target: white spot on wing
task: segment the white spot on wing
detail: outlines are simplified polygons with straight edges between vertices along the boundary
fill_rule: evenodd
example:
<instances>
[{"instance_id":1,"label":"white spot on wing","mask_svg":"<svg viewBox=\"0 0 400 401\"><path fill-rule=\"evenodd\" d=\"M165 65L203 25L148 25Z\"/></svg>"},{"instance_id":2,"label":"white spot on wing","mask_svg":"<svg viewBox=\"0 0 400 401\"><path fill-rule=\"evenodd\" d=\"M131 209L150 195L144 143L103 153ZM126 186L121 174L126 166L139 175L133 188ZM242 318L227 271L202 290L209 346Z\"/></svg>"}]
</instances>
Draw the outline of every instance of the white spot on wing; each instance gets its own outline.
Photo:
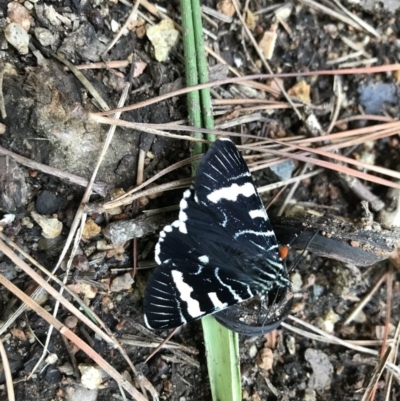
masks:
<instances>
[{"instance_id":1,"label":"white spot on wing","mask_svg":"<svg viewBox=\"0 0 400 401\"><path fill-rule=\"evenodd\" d=\"M212 203L217 203L223 199L231 201L236 201L239 195L242 195L246 197L249 197L256 194L256 190L253 184L248 182L240 186L237 184L232 184L231 186L222 188L214 191L210 193L207 197Z\"/></svg>"},{"instance_id":2,"label":"white spot on wing","mask_svg":"<svg viewBox=\"0 0 400 401\"><path fill-rule=\"evenodd\" d=\"M252 219L259 218L263 218L264 220L268 220L267 214L266 214L265 210L261 209L255 209L257 210L253 210L249 211L249 214Z\"/></svg>"},{"instance_id":3,"label":"white spot on wing","mask_svg":"<svg viewBox=\"0 0 400 401\"><path fill-rule=\"evenodd\" d=\"M200 262L204 264L208 264L209 262L209 257L207 255L203 255L198 258L198 259Z\"/></svg>"},{"instance_id":4,"label":"white spot on wing","mask_svg":"<svg viewBox=\"0 0 400 401\"><path fill-rule=\"evenodd\" d=\"M160 264L162 263L159 257L160 251L160 241L156 244L155 249L155 260L158 265L162 265Z\"/></svg>"},{"instance_id":5,"label":"white spot on wing","mask_svg":"<svg viewBox=\"0 0 400 401\"><path fill-rule=\"evenodd\" d=\"M211 292L213 293L208 293L208 295L210 299L213 304L213 305L216 309L220 310L227 307L229 305L226 303L222 303L219 299L216 293L217 292Z\"/></svg>"},{"instance_id":6,"label":"white spot on wing","mask_svg":"<svg viewBox=\"0 0 400 401\"><path fill-rule=\"evenodd\" d=\"M258 236L270 237L275 236L274 232L272 230L264 232L260 231L250 230L241 230L243 231L239 231L234 235L234 239L237 239L239 236L247 234L252 234Z\"/></svg>"},{"instance_id":7,"label":"white spot on wing","mask_svg":"<svg viewBox=\"0 0 400 401\"><path fill-rule=\"evenodd\" d=\"M179 291L181 300L185 301L187 304L187 312L191 317L196 318L202 316L205 312L201 311L199 302L191 297L191 293L193 292L193 288L184 282L182 273L176 270L172 270L171 273L173 279L177 289Z\"/></svg>"},{"instance_id":8,"label":"white spot on wing","mask_svg":"<svg viewBox=\"0 0 400 401\"><path fill-rule=\"evenodd\" d=\"M188 219L188 218L187 214L183 211L188 208L188 202L184 199L190 197L191 192L189 191L191 190L186 190L183 195L183 199L180 202L179 222L178 224L179 230L182 234L187 234L187 230L186 223L185 223Z\"/></svg>"}]
</instances>

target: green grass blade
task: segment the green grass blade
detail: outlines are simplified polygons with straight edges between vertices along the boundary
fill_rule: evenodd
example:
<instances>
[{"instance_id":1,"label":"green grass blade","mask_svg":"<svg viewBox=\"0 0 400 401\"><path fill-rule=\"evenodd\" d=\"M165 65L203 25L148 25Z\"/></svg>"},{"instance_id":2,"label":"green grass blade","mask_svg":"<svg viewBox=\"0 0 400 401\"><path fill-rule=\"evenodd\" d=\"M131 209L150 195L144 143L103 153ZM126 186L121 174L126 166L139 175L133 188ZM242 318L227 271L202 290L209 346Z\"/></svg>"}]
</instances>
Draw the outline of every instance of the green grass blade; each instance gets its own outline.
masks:
<instances>
[{"instance_id":1,"label":"green grass blade","mask_svg":"<svg viewBox=\"0 0 400 401\"><path fill-rule=\"evenodd\" d=\"M219 324L212 316L207 316L202 319L204 338L207 356L207 361L209 377L213 401L240 401L242 398L239 352L238 334L233 332Z\"/></svg>"},{"instance_id":2,"label":"green grass blade","mask_svg":"<svg viewBox=\"0 0 400 401\"><path fill-rule=\"evenodd\" d=\"M210 315L202 319L202 323L205 343L208 369L213 401L241 401L241 382L239 360L239 354L238 335L222 326ZM196 0L181 0L181 6L186 75L186 85L191 86L201 83L208 82L208 68L204 48L200 2ZM193 126L197 127L214 128L211 98L209 89L203 89L200 93L196 91L188 94L188 108L189 118ZM202 145L198 143L193 150L193 155L202 154ZM208 134L206 138L210 141L215 141L215 135ZM197 165L193 165L192 170L194 175ZM202 138L202 135L196 133L195 136Z\"/></svg>"}]
</instances>

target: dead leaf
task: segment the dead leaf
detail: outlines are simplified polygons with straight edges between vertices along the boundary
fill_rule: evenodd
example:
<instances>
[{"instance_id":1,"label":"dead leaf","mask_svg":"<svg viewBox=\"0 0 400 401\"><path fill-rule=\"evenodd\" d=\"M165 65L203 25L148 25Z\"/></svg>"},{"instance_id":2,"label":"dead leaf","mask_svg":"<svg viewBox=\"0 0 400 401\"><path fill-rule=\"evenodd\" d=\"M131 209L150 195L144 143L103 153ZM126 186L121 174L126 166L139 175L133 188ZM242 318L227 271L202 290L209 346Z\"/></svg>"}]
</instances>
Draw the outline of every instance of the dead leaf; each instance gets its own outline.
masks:
<instances>
[{"instance_id":1,"label":"dead leaf","mask_svg":"<svg viewBox=\"0 0 400 401\"><path fill-rule=\"evenodd\" d=\"M68 285L68 289L69 287L70 289L78 294L82 295L86 298L89 299L93 299L97 294L97 289L85 283L79 283L75 284L72 284Z\"/></svg>"},{"instance_id":2,"label":"dead leaf","mask_svg":"<svg viewBox=\"0 0 400 401\"><path fill-rule=\"evenodd\" d=\"M114 308L114 304L111 298L107 296L104 296L101 301L101 308L104 313L108 313Z\"/></svg>"},{"instance_id":3,"label":"dead leaf","mask_svg":"<svg viewBox=\"0 0 400 401\"><path fill-rule=\"evenodd\" d=\"M279 332L276 330L272 330L274 331L269 332L264 336L266 340L265 344L264 345L265 348L276 349L279 336Z\"/></svg>"},{"instance_id":4,"label":"dead leaf","mask_svg":"<svg viewBox=\"0 0 400 401\"><path fill-rule=\"evenodd\" d=\"M295 97L301 101L308 104L311 103L310 94L310 85L309 85L305 82L307 81L301 80L288 90L288 94L291 96Z\"/></svg>"},{"instance_id":5,"label":"dead leaf","mask_svg":"<svg viewBox=\"0 0 400 401\"><path fill-rule=\"evenodd\" d=\"M125 242L121 244L119 244L114 246L113 249L107 251L107 258L109 258L113 257L117 260L121 261L124 259L125 251Z\"/></svg>"},{"instance_id":6,"label":"dead leaf","mask_svg":"<svg viewBox=\"0 0 400 401\"><path fill-rule=\"evenodd\" d=\"M21 341L26 341L26 336L24 332L20 329L18 328L14 328L10 330L12 335L16 338L20 340Z\"/></svg>"},{"instance_id":7,"label":"dead leaf","mask_svg":"<svg viewBox=\"0 0 400 401\"><path fill-rule=\"evenodd\" d=\"M248 10L246 14L246 24L251 31L255 30L256 26L256 19L257 19L255 15L249 10Z\"/></svg>"},{"instance_id":8,"label":"dead leaf","mask_svg":"<svg viewBox=\"0 0 400 401\"><path fill-rule=\"evenodd\" d=\"M264 57L269 61L272 57L274 52L276 40L277 38L276 28L277 27L273 26L270 31L266 31L259 42L259 46L263 53Z\"/></svg>"},{"instance_id":9,"label":"dead leaf","mask_svg":"<svg viewBox=\"0 0 400 401\"><path fill-rule=\"evenodd\" d=\"M393 77L397 85L398 84L400 83L400 70L397 70L393 72Z\"/></svg>"},{"instance_id":10,"label":"dead leaf","mask_svg":"<svg viewBox=\"0 0 400 401\"><path fill-rule=\"evenodd\" d=\"M259 352L256 359L256 363L260 369L262 369L268 371L272 369L273 365L273 351L269 348L264 348L259 351Z\"/></svg>"},{"instance_id":11,"label":"dead leaf","mask_svg":"<svg viewBox=\"0 0 400 401\"><path fill-rule=\"evenodd\" d=\"M235 12L235 8L232 2L232 0L222 0L217 3L217 10L226 15L232 18L236 11Z\"/></svg>"}]
</instances>

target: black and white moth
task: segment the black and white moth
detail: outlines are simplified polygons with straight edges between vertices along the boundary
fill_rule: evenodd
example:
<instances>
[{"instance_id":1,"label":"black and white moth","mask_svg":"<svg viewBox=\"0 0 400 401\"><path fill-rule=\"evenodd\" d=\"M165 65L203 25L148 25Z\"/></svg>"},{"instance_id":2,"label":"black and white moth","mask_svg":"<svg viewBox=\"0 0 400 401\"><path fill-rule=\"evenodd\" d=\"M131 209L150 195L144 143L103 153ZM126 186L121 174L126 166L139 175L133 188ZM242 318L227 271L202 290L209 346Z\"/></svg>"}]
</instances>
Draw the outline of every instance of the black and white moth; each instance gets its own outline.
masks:
<instances>
[{"instance_id":1,"label":"black and white moth","mask_svg":"<svg viewBox=\"0 0 400 401\"><path fill-rule=\"evenodd\" d=\"M155 251L155 260L159 264L148 282L144 299L144 322L150 329L163 329L174 328L219 311L250 298L257 294L264 298L272 291L289 288L291 284L279 254L278 244L267 214L244 160L234 144L229 139L223 138L216 141L201 160L193 186L184 192L180 205L179 218L161 231Z\"/></svg>"}]
</instances>

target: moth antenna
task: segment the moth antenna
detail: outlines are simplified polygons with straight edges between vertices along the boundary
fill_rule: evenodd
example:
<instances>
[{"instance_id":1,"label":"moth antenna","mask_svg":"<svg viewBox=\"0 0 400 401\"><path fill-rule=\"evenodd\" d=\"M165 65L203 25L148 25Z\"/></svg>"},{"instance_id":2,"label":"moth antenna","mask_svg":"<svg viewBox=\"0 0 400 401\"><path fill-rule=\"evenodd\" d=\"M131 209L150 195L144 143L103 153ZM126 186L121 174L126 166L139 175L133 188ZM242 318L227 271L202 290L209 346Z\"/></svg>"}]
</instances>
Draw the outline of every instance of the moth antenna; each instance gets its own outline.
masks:
<instances>
[{"instance_id":1,"label":"moth antenna","mask_svg":"<svg viewBox=\"0 0 400 401\"><path fill-rule=\"evenodd\" d=\"M318 233L318 229L313 235L307 242L305 247L297 258L293 265L288 272L289 273L293 271L297 266L307 250L307 249L313 240L314 240Z\"/></svg>"}]
</instances>

